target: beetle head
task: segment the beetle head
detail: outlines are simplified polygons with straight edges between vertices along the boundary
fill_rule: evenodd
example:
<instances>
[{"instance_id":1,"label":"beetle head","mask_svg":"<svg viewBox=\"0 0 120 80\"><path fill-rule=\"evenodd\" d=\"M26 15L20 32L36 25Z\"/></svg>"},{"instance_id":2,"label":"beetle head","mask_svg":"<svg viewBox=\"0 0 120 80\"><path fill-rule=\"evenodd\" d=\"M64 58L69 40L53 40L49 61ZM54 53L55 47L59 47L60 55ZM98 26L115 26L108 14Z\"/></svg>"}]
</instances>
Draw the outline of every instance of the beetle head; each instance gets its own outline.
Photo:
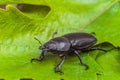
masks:
<instances>
[{"instance_id":1,"label":"beetle head","mask_svg":"<svg viewBox=\"0 0 120 80\"><path fill-rule=\"evenodd\" d=\"M39 49L43 50L48 51L56 50L56 44L53 42L50 41L41 46L40 47Z\"/></svg>"}]
</instances>

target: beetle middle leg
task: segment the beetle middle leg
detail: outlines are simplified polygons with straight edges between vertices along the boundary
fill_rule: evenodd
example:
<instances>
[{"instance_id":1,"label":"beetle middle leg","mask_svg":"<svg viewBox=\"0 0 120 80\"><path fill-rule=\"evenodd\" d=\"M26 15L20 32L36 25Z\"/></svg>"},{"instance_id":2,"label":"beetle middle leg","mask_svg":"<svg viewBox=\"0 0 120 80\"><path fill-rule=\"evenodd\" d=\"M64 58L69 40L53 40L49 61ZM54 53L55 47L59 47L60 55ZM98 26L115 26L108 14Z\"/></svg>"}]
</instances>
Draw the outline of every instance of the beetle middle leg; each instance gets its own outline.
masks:
<instances>
[{"instance_id":1,"label":"beetle middle leg","mask_svg":"<svg viewBox=\"0 0 120 80\"><path fill-rule=\"evenodd\" d=\"M63 73L60 69L60 68L64 62L66 57L64 56L66 55L62 56L61 55L61 60L57 66L55 68L55 72L58 72Z\"/></svg>"},{"instance_id":2,"label":"beetle middle leg","mask_svg":"<svg viewBox=\"0 0 120 80\"><path fill-rule=\"evenodd\" d=\"M78 51L75 50L75 54L76 54L81 64L82 65L86 67L85 70L89 69L89 66L87 64L83 63L83 62Z\"/></svg>"},{"instance_id":3,"label":"beetle middle leg","mask_svg":"<svg viewBox=\"0 0 120 80\"><path fill-rule=\"evenodd\" d=\"M40 53L40 58L39 59L35 58L33 58L32 57L31 62L36 61L42 61L44 59L44 55L45 51L42 51L41 55Z\"/></svg>"}]
</instances>

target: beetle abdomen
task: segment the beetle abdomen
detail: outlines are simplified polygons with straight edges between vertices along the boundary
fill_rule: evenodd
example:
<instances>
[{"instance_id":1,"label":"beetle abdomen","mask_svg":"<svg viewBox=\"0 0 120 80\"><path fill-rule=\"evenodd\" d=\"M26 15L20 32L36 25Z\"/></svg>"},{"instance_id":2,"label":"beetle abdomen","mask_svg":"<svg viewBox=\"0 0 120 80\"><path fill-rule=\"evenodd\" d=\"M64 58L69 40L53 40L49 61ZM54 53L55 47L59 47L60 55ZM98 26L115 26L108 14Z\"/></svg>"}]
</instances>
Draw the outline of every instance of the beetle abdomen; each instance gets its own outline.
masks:
<instances>
[{"instance_id":1,"label":"beetle abdomen","mask_svg":"<svg viewBox=\"0 0 120 80\"><path fill-rule=\"evenodd\" d=\"M91 46L97 42L97 40L93 35L86 33L69 33L71 34L67 34L63 36L61 36L67 38L70 42L71 43L71 47L75 49L80 49L87 48Z\"/></svg>"}]
</instances>

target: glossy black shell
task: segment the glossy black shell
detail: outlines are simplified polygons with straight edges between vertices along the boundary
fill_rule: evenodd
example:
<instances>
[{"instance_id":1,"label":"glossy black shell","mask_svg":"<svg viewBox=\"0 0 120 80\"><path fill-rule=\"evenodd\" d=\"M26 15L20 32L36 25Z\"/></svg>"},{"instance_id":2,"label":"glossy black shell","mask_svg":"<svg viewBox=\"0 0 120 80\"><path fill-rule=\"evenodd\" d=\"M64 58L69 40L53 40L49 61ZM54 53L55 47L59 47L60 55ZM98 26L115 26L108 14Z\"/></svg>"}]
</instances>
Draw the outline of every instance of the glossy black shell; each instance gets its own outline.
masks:
<instances>
[{"instance_id":1,"label":"glossy black shell","mask_svg":"<svg viewBox=\"0 0 120 80\"><path fill-rule=\"evenodd\" d=\"M71 33L69 34L64 35L61 37L67 38L69 41L71 45L71 48L76 49L80 49L78 50L82 49L85 49L93 45L97 42L97 40L92 34L84 33Z\"/></svg>"}]
</instances>

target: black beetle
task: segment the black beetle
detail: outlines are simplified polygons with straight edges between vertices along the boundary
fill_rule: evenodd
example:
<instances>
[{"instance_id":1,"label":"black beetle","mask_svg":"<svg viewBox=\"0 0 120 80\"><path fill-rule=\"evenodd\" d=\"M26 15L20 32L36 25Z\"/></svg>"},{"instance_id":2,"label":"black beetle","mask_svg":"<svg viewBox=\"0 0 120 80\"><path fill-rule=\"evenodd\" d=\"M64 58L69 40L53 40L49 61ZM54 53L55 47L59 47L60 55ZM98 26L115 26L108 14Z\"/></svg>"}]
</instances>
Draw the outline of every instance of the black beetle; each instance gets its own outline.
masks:
<instances>
[{"instance_id":1,"label":"black beetle","mask_svg":"<svg viewBox=\"0 0 120 80\"><path fill-rule=\"evenodd\" d=\"M105 52L109 51L99 47L96 47L96 44L95 47L93 46L97 41L97 40L92 34L86 33L71 33L64 35L63 36L54 38L55 34L57 33L54 33L53 36L53 38L47 42L43 45L38 48L42 50L42 52L39 59L34 58L30 60L32 61L31 62L35 60L40 61L42 61L44 58L44 53L47 52L51 52L58 55L62 59L59 64L55 67L55 72L59 72L62 73L62 71L60 71L60 68L64 62L64 61L66 57L66 55L72 54L76 54L81 64L85 66L87 70L89 67L87 64L83 63L82 59L81 58L79 53L82 52L87 52L95 50L100 50ZM38 40L40 42L37 38L34 39Z\"/></svg>"}]
</instances>

